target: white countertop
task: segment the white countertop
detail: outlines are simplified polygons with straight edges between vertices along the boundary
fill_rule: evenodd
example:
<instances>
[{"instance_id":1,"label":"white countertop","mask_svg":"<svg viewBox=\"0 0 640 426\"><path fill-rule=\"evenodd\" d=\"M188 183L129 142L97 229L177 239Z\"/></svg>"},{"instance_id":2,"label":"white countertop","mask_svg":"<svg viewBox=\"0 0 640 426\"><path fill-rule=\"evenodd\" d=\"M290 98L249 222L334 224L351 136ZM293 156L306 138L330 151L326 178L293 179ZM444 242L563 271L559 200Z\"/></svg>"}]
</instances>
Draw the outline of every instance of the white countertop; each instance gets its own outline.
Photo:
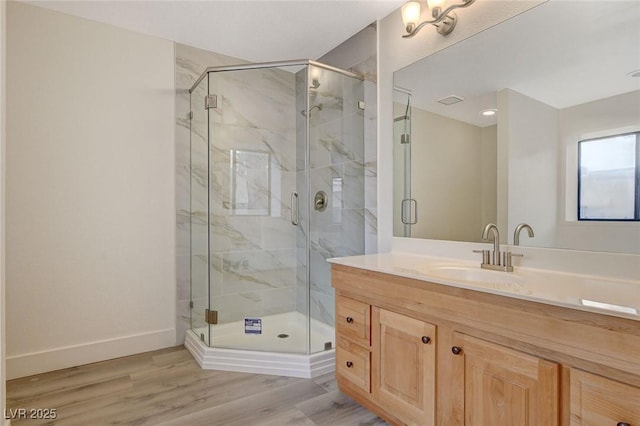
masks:
<instances>
[{"instance_id":1,"label":"white countertop","mask_svg":"<svg viewBox=\"0 0 640 426\"><path fill-rule=\"evenodd\" d=\"M564 307L586 311L632 319L640 321L640 281L625 280L596 276L565 273L514 266L514 272L504 272L481 269L479 262L469 262L464 260L424 256L408 253L393 252L386 253L328 259L330 263L400 276L445 285Z\"/></svg>"}]
</instances>

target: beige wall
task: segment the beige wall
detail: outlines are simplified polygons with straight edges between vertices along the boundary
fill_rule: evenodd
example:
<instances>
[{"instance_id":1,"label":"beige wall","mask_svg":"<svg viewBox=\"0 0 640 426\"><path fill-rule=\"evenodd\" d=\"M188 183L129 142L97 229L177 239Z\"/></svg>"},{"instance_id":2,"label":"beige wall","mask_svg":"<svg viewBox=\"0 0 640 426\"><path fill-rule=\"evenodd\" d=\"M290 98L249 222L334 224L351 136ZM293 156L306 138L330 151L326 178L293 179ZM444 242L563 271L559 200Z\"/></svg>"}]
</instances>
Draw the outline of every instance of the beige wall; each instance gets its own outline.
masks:
<instances>
[{"instance_id":1,"label":"beige wall","mask_svg":"<svg viewBox=\"0 0 640 426\"><path fill-rule=\"evenodd\" d=\"M495 221L496 181L495 183L496 151L495 125L486 129L420 109L416 107L411 107L411 196L418 201L418 221L411 228L411 237L463 241L480 241L481 231L485 223ZM397 111L396 116L401 115L404 107L396 105ZM493 212L488 205L493 200Z\"/></svg>"},{"instance_id":2,"label":"beige wall","mask_svg":"<svg viewBox=\"0 0 640 426\"><path fill-rule=\"evenodd\" d=\"M5 344L5 247L5 152L6 126L6 28L6 2L2 1L0 4L0 413L4 413L6 407L5 386L6 379Z\"/></svg>"},{"instance_id":3,"label":"beige wall","mask_svg":"<svg viewBox=\"0 0 640 426\"><path fill-rule=\"evenodd\" d=\"M480 222L483 226L488 223L496 223L497 219L497 125L492 125L481 128L481 162L482 166L481 179L481 190L482 198L480 202L481 206Z\"/></svg>"},{"instance_id":4,"label":"beige wall","mask_svg":"<svg viewBox=\"0 0 640 426\"><path fill-rule=\"evenodd\" d=\"M501 165L507 169L507 209L508 213L507 224L499 229L506 231L509 243L513 242L512 234L519 223L528 223L534 230L536 238L526 240L526 245L541 247L556 247L556 234L558 203L557 192L549 189L558 187L558 111L550 106L510 89L504 89L498 92L498 121L505 131L500 130L498 146L503 149L507 146L506 165Z\"/></svg>"},{"instance_id":5,"label":"beige wall","mask_svg":"<svg viewBox=\"0 0 640 426\"><path fill-rule=\"evenodd\" d=\"M7 29L7 213L7 373L10 378L174 345L175 339L175 225L174 132L174 43L16 2L7 3Z\"/></svg>"}]
</instances>

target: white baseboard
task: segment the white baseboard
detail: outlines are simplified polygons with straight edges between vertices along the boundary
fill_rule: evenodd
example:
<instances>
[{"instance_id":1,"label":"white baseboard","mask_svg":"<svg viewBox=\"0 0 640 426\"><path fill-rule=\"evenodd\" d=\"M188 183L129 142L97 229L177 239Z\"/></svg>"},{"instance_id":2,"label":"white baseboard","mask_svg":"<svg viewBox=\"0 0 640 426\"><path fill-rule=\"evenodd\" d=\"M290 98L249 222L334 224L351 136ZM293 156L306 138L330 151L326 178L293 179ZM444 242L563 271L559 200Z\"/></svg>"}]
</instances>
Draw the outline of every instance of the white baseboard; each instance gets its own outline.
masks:
<instances>
[{"instance_id":1,"label":"white baseboard","mask_svg":"<svg viewBox=\"0 0 640 426\"><path fill-rule=\"evenodd\" d=\"M10 356L6 357L6 366L7 380L72 367L164 348L175 346L175 329L171 328L133 335L104 340L32 353Z\"/></svg>"}]
</instances>

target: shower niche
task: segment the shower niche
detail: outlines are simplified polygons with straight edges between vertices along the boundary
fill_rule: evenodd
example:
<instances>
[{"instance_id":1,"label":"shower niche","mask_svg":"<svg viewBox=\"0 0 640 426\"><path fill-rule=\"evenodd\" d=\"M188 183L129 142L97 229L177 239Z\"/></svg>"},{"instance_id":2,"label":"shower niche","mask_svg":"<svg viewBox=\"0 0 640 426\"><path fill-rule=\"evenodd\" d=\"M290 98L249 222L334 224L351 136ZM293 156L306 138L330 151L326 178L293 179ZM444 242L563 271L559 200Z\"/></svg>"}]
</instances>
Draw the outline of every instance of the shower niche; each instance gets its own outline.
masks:
<instances>
[{"instance_id":1,"label":"shower niche","mask_svg":"<svg viewBox=\"0 0 640 426\"><path fill-rule=\"evenodd\" d=\"M306 377L323 374L334 370L334 297L327 258L360 254L364 253L364 82L357 75L312 61L291 61L208 68L190 89L190 211L191 329L187 334L185 345L204 368ZM323 193L321 205L315 196Z\"/></svg>"}]
</instances>

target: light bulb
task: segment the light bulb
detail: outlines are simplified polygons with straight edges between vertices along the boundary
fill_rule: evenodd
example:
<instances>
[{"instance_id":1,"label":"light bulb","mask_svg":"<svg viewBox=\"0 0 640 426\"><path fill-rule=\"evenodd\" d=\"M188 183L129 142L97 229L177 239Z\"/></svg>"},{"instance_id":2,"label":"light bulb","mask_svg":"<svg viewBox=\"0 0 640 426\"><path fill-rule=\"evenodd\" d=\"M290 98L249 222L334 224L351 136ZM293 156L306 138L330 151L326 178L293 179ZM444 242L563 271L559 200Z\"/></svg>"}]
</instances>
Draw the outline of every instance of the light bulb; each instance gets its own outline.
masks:
<instances>
[{"instance_id":1,"label":"light bulb","mask_svg":"<svg viewBox=\"0 0 640 426\"><path fill-rule=\"evenodd\" d=\"M437 8L442 8L445 6L446 0L427 0L427 5L429 8L432 11Z\"/></svg>"},{"instance_id":2,"label":"light bulb","mask_svg":"<svg viewBox=\"0 0 640 426\"><path fill-rule=\"evenodd\" d=\"M415 27L419 21L420 17L420 3L417 1L409 1L403 5L401 12L402 12L402 20L407 32L411 32Z\"/></svg>"}]
</instances>

